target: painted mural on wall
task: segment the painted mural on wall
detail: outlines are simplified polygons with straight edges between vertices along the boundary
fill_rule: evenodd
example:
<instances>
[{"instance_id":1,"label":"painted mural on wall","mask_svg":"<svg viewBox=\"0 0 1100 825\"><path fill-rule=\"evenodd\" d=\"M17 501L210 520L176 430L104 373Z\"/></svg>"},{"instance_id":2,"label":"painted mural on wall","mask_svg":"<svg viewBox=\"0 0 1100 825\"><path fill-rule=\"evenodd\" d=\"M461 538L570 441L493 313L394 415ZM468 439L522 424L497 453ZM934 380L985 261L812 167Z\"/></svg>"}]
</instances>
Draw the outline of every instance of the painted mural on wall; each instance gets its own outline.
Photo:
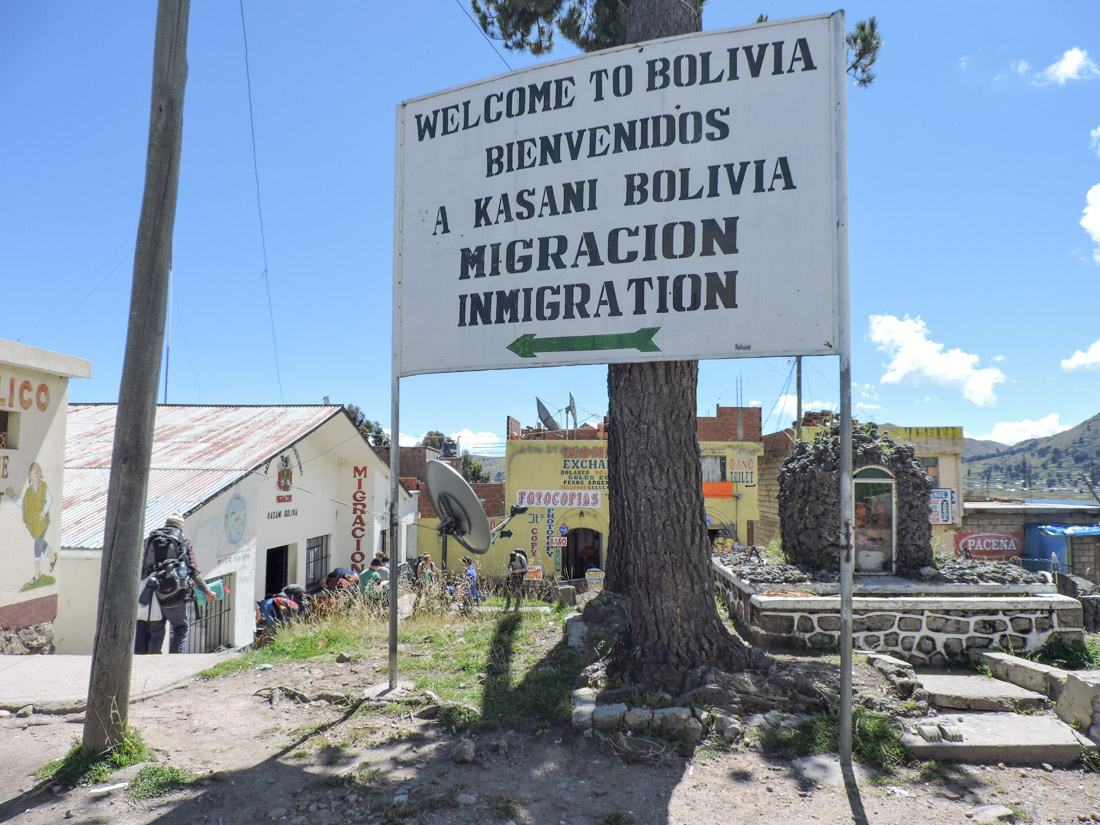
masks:
<instances>
[{"instance_id":1,"label":"painted mural on wall","mask_svg":"<svg viewBox=\"0 0 1100 825\"><path fill-rule=\"evenodd\" d=\"M53 497L43 477L43 470L35 460L30 465L25 486L18 493L11 485L4 488L5 495L20 509L22 520L29 533L29 548L33 553L33 577L20 588L21 592L55 583L55 578L46 574L54 572L58 557L56 548L51 548L47 539L47 532L50 525L50 512L54 505Z\"/></svg>"},{"instance_id":2,"label":"painted mural on wall","mask_svg":"<svg viewBox=\"0 0 1100 825\"><path fill-rule=\"evenodd\" d=\"M61 521L61 490L64 441L63 414L65 394L65 379L15 372L0 375L0 611L3 615L0 624L19 627L52 620L56 614L57 574Z\"/></svg>"}]
</instances>

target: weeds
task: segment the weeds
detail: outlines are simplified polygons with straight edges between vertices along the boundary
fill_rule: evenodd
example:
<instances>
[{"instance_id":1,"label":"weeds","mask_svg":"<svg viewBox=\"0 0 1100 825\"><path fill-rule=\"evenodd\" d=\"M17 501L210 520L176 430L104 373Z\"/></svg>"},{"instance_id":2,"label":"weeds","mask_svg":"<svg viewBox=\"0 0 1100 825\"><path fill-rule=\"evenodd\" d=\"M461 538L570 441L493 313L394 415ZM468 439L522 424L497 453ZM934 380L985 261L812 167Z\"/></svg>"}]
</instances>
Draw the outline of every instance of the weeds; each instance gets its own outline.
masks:
<instances>
[{"instance_id":1,"label":"weeds","mask_svg":"<svg viewBox=\"0 0 1100 825\"><path fill-rule=\"evenodd\" d=\"M1094 773L1100 774L1100 752L1094 751L1082 751L1079 761L1085 769Z\"/></svg>"},{"instance_id":2,"label":"weeds","mask_svg":"<svg viewBox=\"0 0 1100 825\"><path fill-rule=\"evenodd\" d=\"M85 749L76 742L64 758L49 762L35 773L36 779L42 782L52 780L68 786L74 786L104 782L111 773L144 760L146 755L146 746L139 732L131 728L123 730L122 738L103 755Z\"/></svg>"},{"instance_id":3,"label":"weeds","mask_svg":"<svg viewBox=\"0 0 1100 825\"><path fill-rule=\"evenodd\" d=\"M494 815L503 820L518 820L521 814L521 810L518 803L514 799L507 797L502 797L491 804L490 809Z\"/></svg>"},{"instance_id":4,"label":"weeds","mask_svg":"<svg viewBox=\"0 0 1100 825\"><path fill-rule=\"evenodd\" d=\"M758 733L765 752L778 754L789 758L819 753L836 752L839 748L840 721L838 716L819 714L792 728L762 728ZM856 710L853 721L853 754L864 765L890 772L905 760L906 752L901 743L897 727L889 717L875 713Z\"/></svg>"},{"instance_id":5,"label":"weeds","mask_svg":"<svg viewBox=\"0 0 1100 825\"><path fill-rule=\"evenodd\" d=\"M1026 655L1029 660L1066 670L1091 670L1100 669L1100 634L1086 634L1083 640L1068 640L1053 636L1038 650Z\"/></svg>"},{"instance_id":6,"label":"weeds","mask_svg":"<svg viewBox=\"0 0 1100 825\"><path fill-rule=\"evenodd\" d=\"M634 817L621 811L614 811L606 816L600 821L600 825L630 825L636 821Z\"/></svg>"},{"instance_id":7,"label":"weeds","mask_svg":"<svg viewBox=\"0 0 1100 825\"><path fill-rule=\"evenodd\" d=\"M148 765L140 770L131 783L126 792L127 797L133 800L140 800L157 798L177 793L187 788L194 780L194 776L188 771L174 767L158 765Z\"/></svg>"}]
</instances>

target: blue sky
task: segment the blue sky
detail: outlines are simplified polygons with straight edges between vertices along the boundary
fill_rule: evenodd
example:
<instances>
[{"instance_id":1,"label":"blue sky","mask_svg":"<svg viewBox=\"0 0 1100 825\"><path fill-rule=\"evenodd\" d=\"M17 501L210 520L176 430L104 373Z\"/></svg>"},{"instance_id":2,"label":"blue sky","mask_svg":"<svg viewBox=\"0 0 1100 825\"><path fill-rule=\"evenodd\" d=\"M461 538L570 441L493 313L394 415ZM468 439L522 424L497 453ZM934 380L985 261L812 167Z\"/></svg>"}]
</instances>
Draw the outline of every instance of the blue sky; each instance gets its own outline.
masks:
<instances>
[{"instance_id":1,"label":"blue sky","mask_svg":"<svg viewBox=\"0 0 1100 825\"><path fill-rule=\"evenodd\" d=\"M968 435L1011 442L1069 427L1100 411L1100 5L1093 0L1058 2L851 3L847 23L875 14L885 41L872 87L848 90L850 265L855 417L906 425L963 425ZM240 5L194 0L191 7L183 149L175 238L169 403L354 403L389 427L395 109L403 101L538 62L488 45L456 0L382 3L244 1L262 227L258 206ZM0 282L4 283L0 337L90 359L94 376L71 384L72 401L117 400L147 143L155 3L90 4L0 0ZM465 435L462 446L478 452L501 438L508 414L533 425L536 395L556 410L574 393L582 418L606 412L606 368L573 367L411 377L402 381L401 432L415 438L431 428ZM790 359L729 359L700 365L700 414L713 415L715 404L760 404L769 432L792 421L794 386ZM746 25L762 11L775 20L834 10L802 2L737 3L709 0L705 29ZM838 403L836 358L806 358L803 389L808 408ZM552 60L576 54L562 42Z\"/></svg>"}]
</instances>

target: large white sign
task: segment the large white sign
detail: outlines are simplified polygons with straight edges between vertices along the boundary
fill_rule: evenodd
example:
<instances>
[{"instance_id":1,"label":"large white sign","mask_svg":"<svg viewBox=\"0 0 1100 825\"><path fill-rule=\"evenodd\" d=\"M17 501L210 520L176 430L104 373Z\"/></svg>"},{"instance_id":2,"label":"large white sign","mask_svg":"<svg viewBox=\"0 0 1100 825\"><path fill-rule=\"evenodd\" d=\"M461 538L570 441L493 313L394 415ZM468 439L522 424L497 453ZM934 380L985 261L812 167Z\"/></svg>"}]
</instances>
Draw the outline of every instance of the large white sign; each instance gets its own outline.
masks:
<instances>
[{"instance_id":1,"label":"large white sign","mask_svg":"<svg viewBox=\"0 0 1100 825\"><path fill-rule=\"evenodd\" d=\"M399 375L462 370L638 361L836 353L838 345L838 250L845 239L843 18L839 14L661 40L540 66L407 102L398 108L394 340Z\"/></svg>"}]
</instances>

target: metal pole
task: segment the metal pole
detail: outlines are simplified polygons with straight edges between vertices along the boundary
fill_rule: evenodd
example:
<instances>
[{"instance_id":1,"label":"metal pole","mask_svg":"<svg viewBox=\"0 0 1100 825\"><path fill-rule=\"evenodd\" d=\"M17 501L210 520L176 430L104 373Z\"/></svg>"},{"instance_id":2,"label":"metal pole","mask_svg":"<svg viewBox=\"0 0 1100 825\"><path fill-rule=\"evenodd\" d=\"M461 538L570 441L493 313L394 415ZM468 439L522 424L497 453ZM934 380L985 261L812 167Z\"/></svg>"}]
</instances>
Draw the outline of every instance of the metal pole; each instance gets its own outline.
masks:
<instances>
[{"instance_id":1,"label":"metal pole","mask_svg":"<svg viewBox=\"0 0 1100 825\"><path fill-rule=\"evenodd\" d=\"M834 80L837 93L836 131L837 195L837 246L840 397L840 443L839 447L840 501L839 535L841 588L841 620L840 759L841 767L851 771L852 763L853 569L853 554L851 528L853 515L853 474L851 396L851 346L848 243L846 109L846 74L843 60L836 60ZM833 15L834 47L840 57L846 54L844 12L839 10Z\"/></svg>"},{"instance_id":2,"label":"metal pole","mask_svg":"<svg viewBox=\"0 0 1100 825\"><path fill-rule=\"evenodd\" d=\"M796 356L797 390L796 429L796 440L802 441L802 424L803 414L802 391L802 355Z\"/></svg>"},{"instance_id":3,"label":"metal pole","mask_svg":"<svg viewBox=\"0 0 1100 825\"><path fill-rule=\"evenodd\" d=\"M399 380L395 359L394 373L392 383L390 449L390 473L391 477L389 517L390 571L389 606L389 690L395 690L397 681L398 584L398 533L400 521L400 501L399 404Z\"/></svg>"}]
</instances>

